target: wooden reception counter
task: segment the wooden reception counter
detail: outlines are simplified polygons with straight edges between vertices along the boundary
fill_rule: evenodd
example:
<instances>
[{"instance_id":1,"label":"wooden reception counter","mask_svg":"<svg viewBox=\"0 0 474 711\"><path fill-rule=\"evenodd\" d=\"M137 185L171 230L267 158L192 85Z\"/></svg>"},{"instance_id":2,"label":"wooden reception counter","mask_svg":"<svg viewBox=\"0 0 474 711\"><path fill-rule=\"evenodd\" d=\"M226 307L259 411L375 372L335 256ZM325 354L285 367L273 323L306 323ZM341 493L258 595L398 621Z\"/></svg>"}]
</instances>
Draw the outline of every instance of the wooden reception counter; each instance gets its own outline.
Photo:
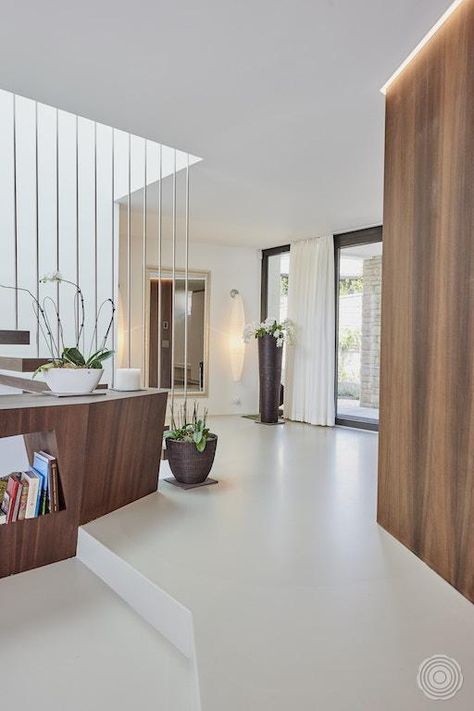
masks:
<instances>
[{"instance_id":1,"label":"wooden reception counter","mask_svg":"<svg viewBox=\"0 0 474 711\"><path fill-rule=\"evenodd\" d=\"M0 578L75 556L79 526L108 513L151 493L157 489L167 397L166 391L147 390L132 393L107 392L103 395L61 398L38 394L1 395L0 400L0 437L23 435L30 462L34 451L44 450L57 457L60 487L60 511L0 526Z\"/></svg>"}]
</instances>

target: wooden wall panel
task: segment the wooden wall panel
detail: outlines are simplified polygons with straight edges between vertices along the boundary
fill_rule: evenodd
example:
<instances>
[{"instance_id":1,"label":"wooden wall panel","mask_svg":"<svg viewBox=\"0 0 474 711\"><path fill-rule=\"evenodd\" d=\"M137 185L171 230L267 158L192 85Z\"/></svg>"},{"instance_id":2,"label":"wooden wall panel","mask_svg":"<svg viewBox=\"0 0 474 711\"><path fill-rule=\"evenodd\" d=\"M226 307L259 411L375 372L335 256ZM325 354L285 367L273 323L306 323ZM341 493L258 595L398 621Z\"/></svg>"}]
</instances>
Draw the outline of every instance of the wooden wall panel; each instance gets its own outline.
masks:
<instances>
[{"instance_id":1,"label":"wooden wall panel","mask_svg":"<svg viewBox=\"0 0 474 711\"><path fill-rule=\"evenodd\" d=\"M106 416L104 412L104 403L90 409L87 430L87 444L83 480L83 492L80 519L81 525L126 505L157 490L167 398L167 393L161 392L151 396L118 400L108 404Z\"/></svg>"},{"instance_id":2,"label":"wooden wall panel","mask_svg":"<svg viewBox=\"0 0 474 711\"><path fill-rule=\"evenodd\" d=\"M468 598L474 602L474 164L474 0L466 0L388 89L386 105L386 131L381 378L378 522Z\"/></svg>"}]
</instances>

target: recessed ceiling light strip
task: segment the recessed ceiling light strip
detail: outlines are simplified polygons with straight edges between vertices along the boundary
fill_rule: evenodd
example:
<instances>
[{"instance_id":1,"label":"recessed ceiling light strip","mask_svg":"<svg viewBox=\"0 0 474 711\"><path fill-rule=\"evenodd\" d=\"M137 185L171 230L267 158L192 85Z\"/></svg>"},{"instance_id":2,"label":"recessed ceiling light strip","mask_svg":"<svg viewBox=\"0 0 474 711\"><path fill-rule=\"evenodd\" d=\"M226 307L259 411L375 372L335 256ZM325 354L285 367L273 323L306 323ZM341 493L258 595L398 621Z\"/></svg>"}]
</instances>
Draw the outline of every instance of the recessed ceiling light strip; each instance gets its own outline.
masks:
<instances>
[{"instance_id":1,"label":"recessed ceiling light strip","mask_svg":"<svg viewBox=\"0 0 474 711\"><path fill-rule=\"evenodd\" d=\"M435 24L423 38L387 81L381 89L380 91L385 95L389 87L394 81L404 70L421 50L430 40L451 15L461 4L465 0L455 0L447 9Z\"/></svg>"}]
</instances>

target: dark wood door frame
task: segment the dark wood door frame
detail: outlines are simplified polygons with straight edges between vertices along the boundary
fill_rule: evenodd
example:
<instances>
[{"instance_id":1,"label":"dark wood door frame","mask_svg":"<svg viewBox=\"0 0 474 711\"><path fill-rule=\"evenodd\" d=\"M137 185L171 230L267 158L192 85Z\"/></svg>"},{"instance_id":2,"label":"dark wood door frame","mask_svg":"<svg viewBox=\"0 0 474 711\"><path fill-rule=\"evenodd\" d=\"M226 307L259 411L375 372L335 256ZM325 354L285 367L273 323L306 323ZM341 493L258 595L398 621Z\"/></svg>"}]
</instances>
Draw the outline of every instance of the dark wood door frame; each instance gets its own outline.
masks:
<instances>
[{"instance_id":1,"label":"dark wood door frame","mask_svg":"<svg viewBox=\"0 0 474 711\"><path fill-rule=\"evenodd\" d=\"M160 379L160 388L171 389L171 347L173 328L173 313L172 280L163 277L161 284L159 279L150 280L149 347L149 387L158 387L158 343L161 342ZM161 314L158 313L158 305L161 300ZM158 296L161 287L161 298ZM158 337L161 330L160 340Z\"/></svg>"}]
</instances>

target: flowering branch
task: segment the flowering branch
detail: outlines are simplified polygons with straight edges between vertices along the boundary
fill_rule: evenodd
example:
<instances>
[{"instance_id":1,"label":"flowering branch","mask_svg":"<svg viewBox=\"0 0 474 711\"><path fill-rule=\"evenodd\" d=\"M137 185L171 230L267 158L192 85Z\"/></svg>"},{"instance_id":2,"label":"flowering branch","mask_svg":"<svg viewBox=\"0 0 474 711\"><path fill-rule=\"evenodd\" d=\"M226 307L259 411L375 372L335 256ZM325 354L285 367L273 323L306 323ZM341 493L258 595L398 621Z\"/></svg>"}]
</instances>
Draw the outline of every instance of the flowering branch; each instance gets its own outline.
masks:
<instances>
[{"instance_id":1,"label":"flowering branch","mask_svg":"<svg viewBox=\"0 0 474 711\"><path fill-rule=\"evenodd\" d=\"M79 347L80 340L83 330L85 322L85 310L83 293L79 285L72 281L65 279L59 271L56 271L45 275L40 279L40 283L45 283L52 282L63 283L71 285L75 288L76 292L74 297L75 313L75 324L76 348ZM81 313L81 320L80 325L78 317L79 309Z\"/></svg>"}]
</instances>

